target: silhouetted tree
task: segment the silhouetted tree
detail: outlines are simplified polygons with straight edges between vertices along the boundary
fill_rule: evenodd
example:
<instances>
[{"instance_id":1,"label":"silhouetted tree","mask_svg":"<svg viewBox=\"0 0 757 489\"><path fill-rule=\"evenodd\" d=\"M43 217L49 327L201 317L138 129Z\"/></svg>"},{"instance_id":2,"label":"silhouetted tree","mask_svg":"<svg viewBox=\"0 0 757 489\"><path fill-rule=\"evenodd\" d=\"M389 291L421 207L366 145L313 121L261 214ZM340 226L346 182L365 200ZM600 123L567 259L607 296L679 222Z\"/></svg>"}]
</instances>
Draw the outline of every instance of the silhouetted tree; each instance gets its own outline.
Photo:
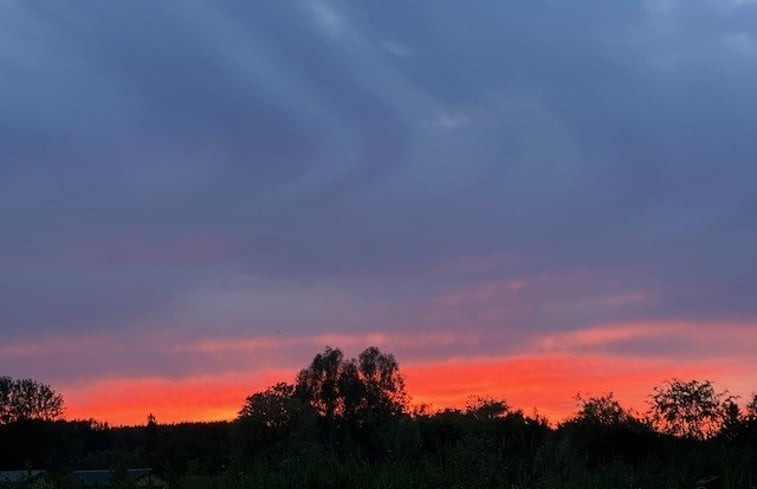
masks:
<instances>
[{"instance_id":1,"label":"silhouetted tree","mask_svg":"<svg viewBox=\"0 0 757 489\"><path fill-rule=\"evenodd\" d=\"M0 424L5 424L17 421L30 420L53 420L61 417L63 413L63 397L54 391L50 386L31 379L13 379L4 375L0 380Z\"/></svg>"},{"instance_id":2,"label":"silhouetted tree","mask_svg":"<svg viewBox=\"0 0 757 489\"><path fill-rule=\"evenodd\" d=\"M478 397L468 401L466 404L465 414L481 420L491 420L505 416L509 411L509 407L506 401L483 397Z\"/></svg>"},{"instance_id":3,"label":"silhouetted tree","mask_svg":"<svg viewBox=\"0 0 757 489\"><path fill-rule=\"evenodd\" d=\"M274 447L282 448L289 444L301 444L310 439L315 427L315 414L311 406L295 395L295 386L284 382L273 385L264 391L255 393L247 397L245 403L240 411L233 433L234 445L239 451L238 455L243 457L251 454L255 455L264 450Z\"/></svg>"},{"instance_id":4,"label":"silhouetted tree","mask_svg":"<svg viewBox=\"0 0 757 489\"><path fill-rule=\"evenodd\" d=\"M703 440L716 435L722 428L727 418L727 406L735 399L726 392L716 392L711 381L683 381L679 379L672 379L655 388L651 396L650 409L650 418L657 429L665 433L686 438Z\"/></svg>"},{"instance_id":5,"label":"silhouetted tree","mask_svg":"<svg viewBox=\"0 0 757 489\"><path fill-rule=\"evenodd\" d=\"M757 394L753 394L752 399L747 403L746 408L746 418L753 420L757 420Z\"/></svg>"},{"instance_id":6,"label":"silhouetted tree","mask_svg":"<svg viewBox=\"0 0 757 489\"><path fill-rule=\"evenodd\" d=\"M147 422L145 428L145 444L144 449L146 460L152 464L154 461L158 443L158 426L156 418L152 413L148 413Z\"/></svg>"},{"instance_id":7,"label":"silhouetted tree","mask_svg":"<svg viewBox=\"0 0 757 489\"><path fill-rule=\"evenodd\" d=\"M295 391L296 396L311 405L318 415L328 420L334 420L341 406L342 397L340 391L340 382L344 366L342 350L327 347L324 352L316 355L308 368L301 370L298 376Z\"/></svg>"},{"instance_id":8,"label":"silhouetted tree","mask_svg":"<svg viewBox=\"0 0 757 489\"><path fill-rule=\"evenodd\" d=\"M359 403L360 408L357 414L359 418L369 423L375 423L399 416L403 413L407 405L407 397L404 380L400 373L398 364L392 354L383 354L377 347L369 347L359 355L357 365L358 380L362 386L362 392L356 391L349 391L353 396L362 394Z\"/></svg>"},{"instance_id":9,"label":"silhouetted tree","mask_svg":"<svg viewBox=\"0 0 757 489\"><path fill-rule=\"evenodd\" d=\"M11 421L11 394L13 387L13 381L10 377L4 376L0 376L0 424L5 424Z\"/></svg>"},{"instance_id":10,"label":"silhouetted tree","mask_svg":"<svg viewBox=\"0 0 757 489\"><path fill-rule=\"evenodd\" d=\"M579 405L579 409L574 418L575 421L584 422L605 426L611 426L624 424L634 419L620 404L615 398L613 392L605 395L585 398L579 394L575 397Z\"/></svg>"},{"instance_id":11,"label":"silhouetted tree","mask_svg":"<svg viewBox=\"0 0 757 489\"><path fill-rule=\"evenodd\" d=\"M745 421L740 408L733 398L728 398L723 403L723 421L720 433L720 435L727 439L731 439L737 437L744 426Z\"/></svg>"},{"instance_id":12,"label":"silhouetted tree","mask_svg":"<svg viewBox=\"0 0 757 489\"><path fill-rule=\"evenodd\" d=\"M403 413L407 403L407 396L403 379L399 371L399 366L392 355L382 353L377 347L371 347L362 352L357 359L345 359L341 350L328 347L323 352L316 355L309 367L299 373L294 395L312 406L316 413L328 422L343 419L353 426L363 426L375 424L395 417Z\"/></svg>"},{"instance_id":13,"label":"silhouetted tree","mask_svg":"<svg viewBox=\"0 0 757 489\"><path fill-rule=\"evenodd\" d=\"M746 403L744 411L741 417L740 423L736 432L736 436L732 437L733 438L739 437L743 440L749 440L750 443L757 445L757 394L752 394L751 399Z\"/></svg>"},{"instance_id":14,"label":"silhouetted tree","mask_svg":"<svg viewBox=\"0 0 757 489\"><path fill-rule=\"evenodd\" d=\"M239 417L249 421L256 422L268 428L281 429L291 425L299 415L301 410L301 404L294 396L295 386L282 382L270 387L264 391L253 394L247 397L244 405L239 413Z\"/></svg>"},{"instance_id":15,"label":"silhouetted tree","mask_svg":"<svg viewBox=\"0 0 757 489\"><path fill-rule=\"evenodd\" d=\"M0 424L0 470L45 467L52 487L68 487L65 474L74 469L152 466L169 487L493 487L651 487L757 487L757 397L750 399L743 412L727 393L717 393L708 382L671 381L655 390L659 411L658 428L691 439L681 439L655 432L652 423L623 408L612 394L586 398L579 396L575 416L553 428L540 416L530 417L509 407L505 401L488 398L472 399L464 409L447 409L433 413L421 408L406 415L404 385L395 358L371 347L356 358L345 359L339 350L325 349L298 377L298 385L280 383L247 397L235 422L160 424L150 415L146 425L111 427L91 420L75 421L28 419ZM0 378L4 407L9 405L16 380ZM715 440L702 440L716 432L694 435L702 428L722 427ZM120 470L116 483L131 487ZM680 423L681 418L696 426L692 428Z\"/></svg>"},{"instance_id":16,"label":"silhouetted tree","mask_svg":"<svg viewBox=\"0 0 757 489\"><path fill-rule=\"evenodd\" d=\"M623 460L630 463L635 463L648 456L651 449L655 446L658 436L645 421L641 420L622 406L612 393L597 396L583 397L579 393L576 397L578 408L574 416L565 422L560 424L559 431L564 446L583 454L588 466L598 466L610 460Z\"/></svg>"}]
</instances>

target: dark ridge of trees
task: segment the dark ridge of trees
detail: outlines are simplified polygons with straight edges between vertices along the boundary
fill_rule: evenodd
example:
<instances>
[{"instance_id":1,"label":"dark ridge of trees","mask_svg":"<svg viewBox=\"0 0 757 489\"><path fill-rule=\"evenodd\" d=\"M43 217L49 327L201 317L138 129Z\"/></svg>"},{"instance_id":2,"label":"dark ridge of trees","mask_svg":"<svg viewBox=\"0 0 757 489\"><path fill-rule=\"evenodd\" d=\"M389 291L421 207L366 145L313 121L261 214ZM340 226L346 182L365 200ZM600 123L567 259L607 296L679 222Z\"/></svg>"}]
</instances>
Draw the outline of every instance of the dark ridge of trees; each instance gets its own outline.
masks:
<instances>
[{"instance_id":1,"label":"dark ridge of trees","mask_svg":"<svg viewBox=\"0 0 757 489\"><path fill-rule=\"evenodd\" d=\"M474 398L463 408L430 412L425 408L411 408L398 363L393 357L371 346L355 358L346 358L340 349L326 347L290 383L282 382L246 397L234 422L162 424L150 413L144 426L115 428L92 420L56 421L61 411L40 411L33 415L16 415L0 425L0 470L46 468L49 487L68 488L65 473L75 469L151 467L173 488L352 488L564 488L757 488L757 394L740 405L726 392L717 391L710 381L670 379L652 390L646 412L626 410L613 394L577 395L575 415L553 427L543 417L526 415L502 399Z\"/></svg>"},{"instance_id":2,"label":"dark ridge of trees","mask_svg":"<svg viewBox=\"0 0 757 489\"><path fill-rule=\"evenodd\" d=\"M49 385L30 379L15 379L5 376L0 376L0 424L6 424L14 422L30 420L40 420L51 421L61 417L64 410L64 405L62 396L54 391Z\"/></svg>"}]
</instances>

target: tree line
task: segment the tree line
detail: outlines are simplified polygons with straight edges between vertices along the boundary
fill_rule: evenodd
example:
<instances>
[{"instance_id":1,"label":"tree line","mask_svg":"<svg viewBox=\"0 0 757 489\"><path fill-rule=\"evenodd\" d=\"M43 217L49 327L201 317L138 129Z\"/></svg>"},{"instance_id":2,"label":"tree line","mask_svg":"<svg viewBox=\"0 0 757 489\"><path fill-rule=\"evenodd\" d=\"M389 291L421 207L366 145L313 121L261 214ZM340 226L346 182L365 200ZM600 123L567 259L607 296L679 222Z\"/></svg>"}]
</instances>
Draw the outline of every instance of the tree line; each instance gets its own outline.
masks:
<instances>
[{"instance_id":1,"label":"tree line","mask_svg":"<svg viewBox=\"0 0 757 489\"><path fill-rule=\"evenodd\" d=\"M339 427L361 430L403 416L415 416L424 414L424 408L414 411L410 409L403 379L396 361L391 354L385 354L375 347L370 347L361 353L357 359L345 359L341 350L330 348L316 355L309 367L300 371L295 384L280 383L248 397L240 413L240 418L266 427L279 429L301 417L303 408L307 408L324 426L332 429ZM742 425L752 424L757 418L757 393L753 395L743 410L737 403L738 398L725 391L717 392L712 381L684 380L673 378L655 387L649 399L647 412L639 413L623 408L612 393L588 398L577 395L576 400L580 408L576 415L565 422L590 421L605 425L611 424L638 423L661 433L685 438L703 440L738 429ZM474 414L503 415L511 410L505 400L479 399L467 405L467 412Z\"/></svg>"},{"instance_id":2,"label":"tree line","mask_svg":"<svg viewBox=\"0 0 757 489\"><path fill-rule=\"evenodd\" d=\"M356 358L346 359L341 349L328 347L315 356L310 365L299 372L294 384L281 382L247 397L239 413L239 421L274 431L284 429L310 415L323 429L339 431L349 429L355 433L403 416L416 416L426 412L424 407L410 409L409 397L398 364L393 355L382 353L377 347L369 347ZM706 439L757 420L757 393L742 408L735 402L739 399L726 391L718 392L711 381L671 379L655 387L648 402L650 408L642 414L624 409L611 394L587 398L577 395L576 400L581 410L569 421L590 420L601 424L640 423L665 434L694 439ZM16 379L0 375L0 425L27 420L53 420L61 418L64 412L64 398L48 385L32 379ZM468 411L501 415L511 409L504 400L479 400L467 406Z\"/></svg>"},{"instance_id":3,"label":"tree line","mask_svg":"<svg viewBox=\"0 0 757 489\"><path fill-rule=\"evenodd\" d=\"M476 398L460 409L433 411L412 405L396 358L371 346L354 358L347 358L339 348L325 348L290 382L281 382L247 396L233 422L161 424L150 414L145 426L113 428L93 420L62 421L63 399L48 386L34 381L3 378L0 407L0 469L45 468L57 473L75 469L151 466L175 487L500 487L705 487L757 487L757 395L740 403L734 395L716 389L711 381L671 379L654 388L643 413L626 408L611 394L576 397L576 412L555 426L539 415L529 415L510 406L504 399Z\"/></svg>"}]
</instances>

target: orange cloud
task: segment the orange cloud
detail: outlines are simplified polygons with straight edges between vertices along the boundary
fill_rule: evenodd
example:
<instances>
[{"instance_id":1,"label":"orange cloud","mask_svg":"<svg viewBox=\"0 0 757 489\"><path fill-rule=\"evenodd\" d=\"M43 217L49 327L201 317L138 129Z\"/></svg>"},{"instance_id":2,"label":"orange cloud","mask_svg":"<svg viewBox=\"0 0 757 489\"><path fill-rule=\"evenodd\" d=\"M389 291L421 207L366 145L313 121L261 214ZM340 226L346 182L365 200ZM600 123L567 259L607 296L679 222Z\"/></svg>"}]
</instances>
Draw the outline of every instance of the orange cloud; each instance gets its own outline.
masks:
<instances>
[{"instance_id":1,"label":"orange cloud","mask_svg":"<svg viewBox=\"0 0 757 489\"><path fill-rule=\"evenodd\" d=\"M453 292L438 297L433 301L439 305L449 307L455 307L472 305L476 305L489 302L505 294L513 294L527 287L527 282L523 279L511 279L509 280L497 280L480 283L473 286L469 286Z\"/></svg>"},{"instance_id":2,"label":"orange cloud","mask_svg":"<svg viewBox=\"0 0 757 489\"><path fill-rule=\"evenodd\" d=\"M680 321L659 321L599 326L562 332L531 335L510 346L511 356L496 355L474 358L475 351L485 344L488 351L495 351L497 339L476 332L472 334L434 331L331 334L295 337L279 335L264 337L204 340L177 345L161 341L169 362L183 361L196 368L177 380L161 377L159 371L147 378L142 374L112 373L107 378L92 378L88 383L54 383L67 400L69 418L95 418L117 424L143 423L150 411L163 422L233 418L247 395L280 381L292 381L299 366L305 365L311 355L327 344L342 347L350 355L373 343L388 352L403 352L399 358L414 404L426 403L435 408L462 407L471 395L505 398L514 406L529 412L534 408L554 420L563 419L575 410L574 395L579 392L598 394L612 391L628 407L644 410L646 397L655 385L673 376L715 380L718 386L746 396L757 388L757 363L752 352L757 348L757 329L752 323L691 323ZM78 354L77 347L92 348L91 341L56 340L46 344L2 346L0 352L13 356L36 355L48 348L70 356ZM104 358L118 344L97 341ZM647 339L663 345L653 356L643 344ZM468 351L467 356L446 359L445 352L459 352ZM244 358L258 359L256 364L244 364ZM667 344L678 346L668 351Z\"/></svg>"},{"instance_id":3,"label":"orange cloud","mask_svg":"<svg viewBox=\"0 0 757 489\"><path fill-rule=\"evenodd\" d=\"M686 365L677 365L669 360L628 357L545 355L497 359L465 360L418 364L406 363L402 368L414 404L428 404L433 408L462 407L471 396L488 396L507 399L510 404L529 413L534 408L554 421L563 419L575 410L574 396L580 391L597 394L613 391L626 406L644 410L644 402L652 387L673 376L715 379L722 386L730 386L727 381L742 378L745 372L733 365L702 362ZM292 381L296 372L292 370L281 370L246 376L233 374L192 378L175 381L164 379L125 379L99 382L93 385L72 387L63 391L69 407L67 414L69 418L95 418L115 424L142 424L151 411L162 422L233 419L246 396L279 381Z\"/></svg>"},{"instance_id":4,"label":"orange cloud","mask_svg":"<svg viewBox=\"0 0 757 489\"><path fill-rule=\"evenodd\" d=\"M563 419L575 411L575 395L580 392L594 394L613 392L628 407L644 411L646 397L655 385L674 376L700 378L731 379L738 374L730 366L705 363L678 365L670 360L633 357L584 356L558 354L497 359L491 359L411 365L404 368L407 378L407 385L415 403L428 403L432 408L463 407L472 395L504 398L513 406L530 413L534 408L554 421Z\"/></svg>"},{"instance_id":5,"label":"orange cloud","mask_svg":"<svg viewBox=\"0 0 757 489\"><path fill-rule=\"evenodd\" d=\"M648 339L669 339L672 345L684 341L692 348L702 349L702 353L710 352L708 356L715 356L724 352L729 353L737 352L747 348L751 350L757 347L757 324L751 323L729 322L718 323L710 322L695 323L680 321L653 321L641 323L621 323L541 335L534 338L533 343L539 351L578 351Z\"/></svg>"},{"instance_id":6,"label":"orange cloud","mask_svg":"<svg viewBox=\"0 0 757 489\"><path fill-rule=\"evenodd\" d=\"M378 333L328 334L323 334L311 336L264 336L210 340L203 340L174 346L171 350L180 352L219 353L296 349L306 347L318 349L328 345L349 349L371 346L384 347L384 346L409 348L414 347L446 346L463 344L471 346L477 344L479 340L479 335L470 333L462 334L447 332L427 332L411 333L389 332L376 332Z\"/></svg>"},{"instance_id":7,"label":"orange cloud","mask_svg":"<svg viewBox=\"0 0 757 489\"><path fill-rule=\"evenodd\" d=\"M66 403L66 418L71 419L95 419L117 425L145 424L148 414L153 413L161 423L171 423L185 421L205 421L234 419L247 396L277 382L291 380L293 373L289 371L271 371L252 375L210 375L178 380L158 378L112 379L99 381L92 384L71 386L62 390Z\"/></svg>"}]
</instances>

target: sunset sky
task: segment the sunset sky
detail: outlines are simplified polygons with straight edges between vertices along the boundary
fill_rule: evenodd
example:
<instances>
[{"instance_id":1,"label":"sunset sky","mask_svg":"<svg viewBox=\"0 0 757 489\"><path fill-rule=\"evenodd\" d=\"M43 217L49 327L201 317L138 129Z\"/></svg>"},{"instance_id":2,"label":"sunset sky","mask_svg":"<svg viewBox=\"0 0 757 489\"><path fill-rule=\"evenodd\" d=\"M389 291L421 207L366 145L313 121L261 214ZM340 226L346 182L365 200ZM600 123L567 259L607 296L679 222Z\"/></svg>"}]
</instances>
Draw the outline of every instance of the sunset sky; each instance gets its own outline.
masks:
<instances>
[{"instance_id":1,"label":"sunset sky","mask_svg":"<svg viewBox=\"0 0 757 489\"><path fill-rule=\"evenodd\" d=\"M531 0L456 2L297 0L266 1L156 0L111 1L0 0L0 374L48 382L65 396L68 418L95 418L113 423L144 423L150 411L161 421L232 419L247 395L280 380L290 381L326 345L340 347L350 356L373 344L397 357L415 403L461 407L471 395L503 397L516 407L559 419L575 409L574 394L614 392L624 404L641 409L652 387L673 376L711 380L745 397L757 387L757 0Z\"/></svg>"}]
</instances>

